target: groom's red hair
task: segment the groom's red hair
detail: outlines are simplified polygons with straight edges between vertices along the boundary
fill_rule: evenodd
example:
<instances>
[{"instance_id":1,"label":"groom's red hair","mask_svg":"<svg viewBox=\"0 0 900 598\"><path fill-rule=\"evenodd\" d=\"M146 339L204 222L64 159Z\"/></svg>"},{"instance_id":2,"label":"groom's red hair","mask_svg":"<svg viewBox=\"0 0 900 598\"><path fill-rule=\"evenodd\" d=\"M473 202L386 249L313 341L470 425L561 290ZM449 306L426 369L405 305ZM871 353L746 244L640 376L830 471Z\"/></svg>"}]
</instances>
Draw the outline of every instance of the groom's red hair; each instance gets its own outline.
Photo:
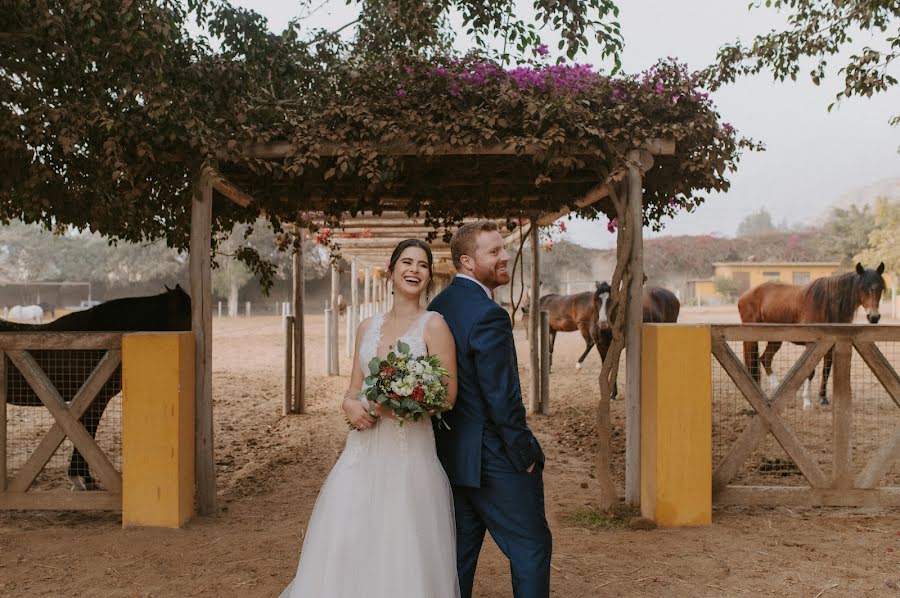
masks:
<instances>
[{"instance_id":1,"label":"groom's red hair","mask_svg":"<svg viewBox=\"0 0 900 598\"><path fill-rule=\"evenodd\" d=\"M473 257L477 248L477 237L482 232L490 232L499 231L499 226L493 221L483 220L464 224L457 230L451 239L450 243L451 257L456 269L459 270L461 266L461 255L468 255Z\"/></svg>"}]
</instances>

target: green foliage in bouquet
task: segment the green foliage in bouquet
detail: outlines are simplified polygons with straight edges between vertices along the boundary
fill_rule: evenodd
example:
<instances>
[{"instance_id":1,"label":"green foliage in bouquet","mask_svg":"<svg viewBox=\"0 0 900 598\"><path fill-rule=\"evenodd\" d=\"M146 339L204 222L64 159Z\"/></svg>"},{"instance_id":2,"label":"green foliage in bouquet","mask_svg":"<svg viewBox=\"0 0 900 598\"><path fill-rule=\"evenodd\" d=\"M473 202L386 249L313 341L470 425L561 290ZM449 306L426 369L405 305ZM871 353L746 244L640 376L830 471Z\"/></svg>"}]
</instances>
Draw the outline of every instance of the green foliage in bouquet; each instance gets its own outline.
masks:
<instances>
[{"instance_id":1,"label":"green foliage in bouquet","mask_svg":"<svg viewBox=\"0 0 900 598\"><path fill-rule=\"evenodd\" d=\"M391 411L397 418L401 425L407 421L417 421L423 416L431 415L437 418L442 426L449 427L440 415L452 407L448 399L447 387L441 380L449 374L436 356L412 356L408 345L399 340L396 350L389 352L385 359L373 358L368 365L370 375L365 378L365 386L361 394L372 405L378 405Z\"/></svg>"}]
</instances>

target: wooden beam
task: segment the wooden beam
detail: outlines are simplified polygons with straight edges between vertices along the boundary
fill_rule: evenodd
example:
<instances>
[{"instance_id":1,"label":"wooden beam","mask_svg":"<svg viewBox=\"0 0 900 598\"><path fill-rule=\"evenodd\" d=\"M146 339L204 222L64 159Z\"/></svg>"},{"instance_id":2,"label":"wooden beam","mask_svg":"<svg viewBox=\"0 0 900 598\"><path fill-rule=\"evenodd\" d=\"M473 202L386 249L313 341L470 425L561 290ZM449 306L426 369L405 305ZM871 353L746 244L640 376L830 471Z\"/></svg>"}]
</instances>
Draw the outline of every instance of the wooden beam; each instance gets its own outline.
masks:
<instances>
[{"instance_id":1,"label":"wooden beam","mask_svg":"<svg viewBox=\"0 0 900 598\"><path fill-rule=\"evenodd\" d=\"M212 312L211 257L212 200L213 192L208 171L202 175L193 196L191 215L190 261L192 308L192 330L195 341L195 390L196 412L195 449L196 489L198 512L203 515L213 515L217 510L213 428L212 375Z\"/></svg>"},{"instance_id":2,"label":"wooden beam","mask_svg":"<svg viewBox=\"0 0 900 598\"><path fill-rule=\"evenodd\" d=\"M359 321L359 287L358 283L359 259L354 257L351 261L351 271L350 282L351 286L350 311L347 316L350 323L347 344L349 348L349 357L353 359L353 349L355 345L356 338L355 338Z\"/></svg>"},{"instance_id":3,"label":"wooden beam","mask_svg":"<svg viewBox=\"0 0 900 598\"><path fill-rule=\"evenodd\" d=\"M539 228L532 219L529 242L531 247L531 277L529 323L530 373L530 404L531 412L537 414L541 413L540 326L540 310L539 305L541 273L540 268Z\"/></svg>"},{"instance_id":4,"label":"wooden beam","mask_svg":"<svg viewBox=\"0 0 900 598\"><path fill-rule=\"evenodd\" d=\"M900 507L900 488L860 489L842 489L781 486L765 487L728 486L717 493L714 497L715 504L730 505L788 507L793 506L807 507L818 506L867 507Z\"/></svg>"},{"instance_id":5,"label":"wooden beam","mask_svg":"<svg viewBox=\"0 0 900 598\"><path fill-rule=\"evenodd\" d=\"M248 207L254 203L254 199L223 178L220 174L215 173L213 183L213 188L225 197L234 203L242 207Z\"/></svg>"},{"instance_id":6,"label":"wooden beam","mask_svg":"<svg viewBox=\"0 0 900 598\"><path fill-rule=\"evenodd\" d=\"M609 189L607 185L603 184L597 186L586 194L585 196L575 201L578 208L583 208L593 204L609 196ZM556 212L542 215L538 220L539 226L546 226L552 223L570 213L570 208L565 208Z\"/></svg>"},{"instance_id":7,"label":"wooden beam","mask_svg":"<svg viewBox=\"0 0 900 598\"><path fill-rule=\"evenodd\" d=\"M629 269L630 273L630 284L627 290L626 319L626 388L625 400L626 456L625 502L630 505L638 505L640 501L640 447L641 345L641 331L643 319L642 294L643 284L643 244L642 239L643 217L642 174L635 158L636 151L631 151L629 157L627 179L628 185L627 208L629 221L632 228L632 240Z\"/></svg>"},{"instance_id":8,"label":"wooden beam","mask_svg":"<svg viewBox=\"0 0 900 598\"><path fill-rule=\"evenodd\" d=\"M290 315L283 317L285 337L284 383L283 392L284 394L283 417L293 412L293 401L292 397L293 391L293 377L292 373L293 367L293 347L294 317Z\"/></svg>"},{"instance_id":9,"label":"wooden beam","mask_svg":"<svg viewBox=\"0 0 900 598\"><path fill-rule=\"evenodd\" d=\"M772 433L775 438L801 471L811 486L815 488L826 488L829 484L815 459L803 445L793 431L779 415L779 407L772 401L768 401L761 389L744 365L737 357L727 343L715 342L712 345L713 354L740 391L756 411L758 417ZM801 359L816 353L807 351ZM800 368L792 369L792 375L796 376ZM745 430L750 428L749 424ZM783 382L782 387L787 383Z\"/></svg>"},{"instance_id":10,"label":"wooden beam","mask_svg":"<svg viewBox=\"0 0 900 598\"><path fill-rule=\"evenodd\" d=\"M30 492L10 492L0 493L0 510L99 510L122 511L122 494L99 491L79 492L66 492L32 491Z\"/></svg>"},{"instance_id":11,"label":"wooden beam","mask_svg":"<svg viewBox=\"0 0 900 598\"><path fill-rule=\"evenodd\" d=\"M853 409L851 381L851 370L852 344L848 339L836 342L833 353L833 400L832 417L833 453L832 488L852 488L852 419Z\"/></svg>"},{"instance_id":12,"label":"wooden beam","mask_svg":"<svg viewBox=\"0 0 900 598\"><path fill-rule=\"evenodd\" d=\"M713 474L713 491L717 492L728 485L743 464L766 435L768 427L765 421L757 415L745 427L738 438L732 445L727 454L715 467ZM788 399L792 398L834 344L825 340L807 345L805 351L784 377L781 383L767 401L776 416L784 408ZM717 346L722 348L723 353L731 352L726 340L712 336L712 346L715 354ZM758 386L754 380L753 385Z\"/></svg>"},{"instance_id":13,"label":"wooden beam","mask_svg":"<svg viewBox=\"0 0 900 598\"><path fill-rule=\"evenodd\" d=\"M340 293L340 274L336 264L332 264L331 269L331 338L329 364L329 375L338 376L340 371L339 362L339 302L338 297Z\"/></svg>"},{"instance_id":14,"label":"wooden beam","mask_svg":"<svg viewBox=\"0 0 900 598\"><path fill-rule=\"evenodd\" d=\"M4 350L0 350L0 497L6 489L7 485L7 410L6 406L7 396L7 380L6 357Z\"/></svg>"},{"instance_id":15,"label":"wooden beam","mask_svg":"<svg viewBox=\"0 0 900 598\"><path fill-rule=\"evenodd\" d=\"M110 492L120 493L122 488L121 477L102 450L80 421L73 414L39 365L31 354L22 350L8 352L10 359L60 427L88 464L92 473L98 477ZM93 387L94 395L99 390L100 384ZM89 405L91 401L85 398L83 404Z\"/></svg>"},{"instance_id":16,"label":"wooden beam","mask_svg":"<svg viewBox=\"0 0 900 598\"><path fill-rule=\"evenodd\" d=\"M10 483L9 488L10 492L25 492L31 485L65 439L66 433L59 423L54 423L41 440L37 447L19 469L16 476ZM76 420L80 419L84 413L88 409L100 390L121 363L121 348L113 350L109 350L99 362L68 405L68 412Z\"/></svg>"},{"instance_id":17,"label":"wooden beam","mask_svg":"<svg viewBox=\"0 0 900 598\"><path fill-rule=\"evenodd\" d=\"M403 142L396 142L392 144L379 146L378 151L380 155L439 156L467 155L472 156L497 155L530 155L543 153L549 150L546 145L539 143L508 143L485 145L470 145L460 146L441 144L426 146ZM297 149L290 143L280 142L279 143L259 144L251 146L244 151L246 157L266 159L282 158L294 155ZM641 147L656 155L672 155L675 151L675 141L670 139L650 139ZM320 143L315 149L318 156L332 156L345 154L356 145L343 143ZM602 155L602 149L595 147L567 147L554 149L555 152L563 155Z\"/></svg>"},{"instance_id":18,"label":"wooden beam","mask_svg":"<svg viewBox=\"0 0 900 598\"><path fill-rule=\"evenodd\" d=\"M306 412L305 389L305 317L304 313L305 301L305 284L303 247L302 240L293 256L293 274L292 301L294 321L293 352L293 413L303 414Z\"/></svg>"},{"instance_id":19,"label":"wooden beam","mask_svg":"<svg viewBox=\"0 0 900 598\"><path fill-rule=\"evenodd\" d=\"M122 332L2 332L0 336L0 349L13 350L55 350L70 349L76 345L78 349L107 350L121 350Z\"/></svg>"},{"instance_id":20,"label":"wooden beam","mask_svg":"<svg viewBox=\"0 0 900 598\"><path fill-rule=\"evenodd\" d=\"M544 415L550 415L550 352L549 348L550 340L549 313L547 310L540 310L540 347L541 351L540 362L540 389L541 413Z\"/></svg>"},{"instance_id":21,"label":"wooden beam","mask_svg":"<svg viewBox=\"0 0 900 598\"><path fill-rule=\"evenodd\" d=\"M900 326L894 325L826 324L787 325L783 324L715 324L710 326L713 339L723 339L731 341L763 341L800 342L817 342L827 338L831 340L848 339L854 342L893 342L900 336Z\"/></svg>"}]
</instances>

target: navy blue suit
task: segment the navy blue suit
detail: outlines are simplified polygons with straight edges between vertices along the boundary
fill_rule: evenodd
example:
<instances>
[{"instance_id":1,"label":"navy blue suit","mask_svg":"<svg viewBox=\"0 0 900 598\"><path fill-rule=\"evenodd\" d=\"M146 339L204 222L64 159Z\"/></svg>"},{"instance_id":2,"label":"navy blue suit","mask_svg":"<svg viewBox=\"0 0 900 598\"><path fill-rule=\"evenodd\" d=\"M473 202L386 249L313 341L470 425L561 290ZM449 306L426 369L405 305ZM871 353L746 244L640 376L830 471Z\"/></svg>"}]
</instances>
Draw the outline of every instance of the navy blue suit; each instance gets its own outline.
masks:
<instances>
[{"instance_id":1,"label":"navy blue suit","mask_svg":"<svg viewBox=\"0 0 900 598\"><path fill-rule=\"evenodd\" d=\"M441 313L455 338L458 370L458 394L454 409L444 416L451 430L435 428L437 451L453 489L457 532L457 564L462 598L470 598L479 554L486 529L509 560L515 598L548 598L550 581L551 535L545 516L542 475L544 460L542 449L527 424L521 393L512 328L507 312L487 296L483 289L473 281L458 277L429 304L429 309ZM529 474L526 469L533 464L535 469Z\"/></svg>"}]
</instances>

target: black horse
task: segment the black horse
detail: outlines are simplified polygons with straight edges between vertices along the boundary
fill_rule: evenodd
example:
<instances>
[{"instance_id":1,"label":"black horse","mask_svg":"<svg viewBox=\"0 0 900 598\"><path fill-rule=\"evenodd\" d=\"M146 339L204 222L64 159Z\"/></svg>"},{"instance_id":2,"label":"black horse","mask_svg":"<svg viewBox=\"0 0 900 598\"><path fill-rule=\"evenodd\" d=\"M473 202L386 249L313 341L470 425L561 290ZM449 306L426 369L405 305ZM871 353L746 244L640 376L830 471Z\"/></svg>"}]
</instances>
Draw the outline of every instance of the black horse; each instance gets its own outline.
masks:
<instances>
[{"instance_id":1,"label":"black horse","mask_svg":"<svg viewBox=\"0 0 900 598\"><path fill-rule=\"evenodd\" d=\"M35 325L21 324L0 320L0 332L54 332L67 331L100 332L175 331L189 331L191 327L191 301L189 295L178 285L158 295L115 299L85 310L71 313L49 323ZM57 390L64 401L70 402L105 354L105 350L37 350L29 352ZM121 367L118 367L79 420L93 438L109 401L121 391ZM42 406L42 403L7 356L7 403L20 406ZM72 454L68 474L75 488L90 490L98 488L85 460L76 448Z\"/></svg>"}]
</instances>

